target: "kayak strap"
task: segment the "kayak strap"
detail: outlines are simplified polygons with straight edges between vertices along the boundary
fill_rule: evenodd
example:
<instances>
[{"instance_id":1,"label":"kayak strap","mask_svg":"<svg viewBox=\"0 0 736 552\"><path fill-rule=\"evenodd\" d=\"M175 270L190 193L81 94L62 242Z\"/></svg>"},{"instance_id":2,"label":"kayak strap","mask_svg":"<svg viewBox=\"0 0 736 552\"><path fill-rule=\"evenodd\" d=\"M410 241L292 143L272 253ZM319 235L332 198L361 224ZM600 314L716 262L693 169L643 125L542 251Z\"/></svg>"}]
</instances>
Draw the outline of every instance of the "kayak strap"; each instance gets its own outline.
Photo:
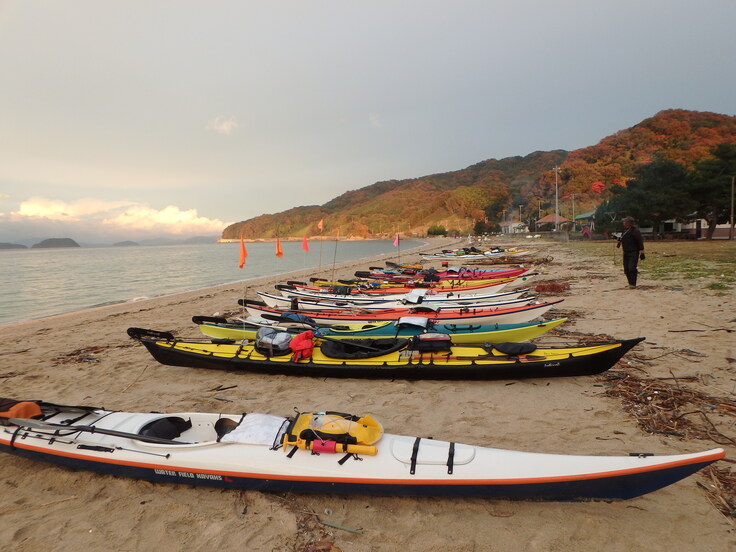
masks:
<instances>
[{"instance_id":1,"label":"kayak strap","mask_svg":"<svg viewBox=\"0 0 736 552\"><path fill-rule=\"evenodd\" d=\"M414 475L416 471L416 467L419 448L420 440L421 442L421 437L417 437L414 443L411 457L410 474Z\"/></svg>"},{"instance_id":2,"label":"kayak strap","mask_svg":"<svg viewBox=\"0 0 736 552\"><path fill-rule=\"evenodd\" d=\"M452 474L453 472L454 459L455 447L455 443L451 442L449 446L448 459L447 464L448 470L448 474Z\"/></svg>"}]
</instances>

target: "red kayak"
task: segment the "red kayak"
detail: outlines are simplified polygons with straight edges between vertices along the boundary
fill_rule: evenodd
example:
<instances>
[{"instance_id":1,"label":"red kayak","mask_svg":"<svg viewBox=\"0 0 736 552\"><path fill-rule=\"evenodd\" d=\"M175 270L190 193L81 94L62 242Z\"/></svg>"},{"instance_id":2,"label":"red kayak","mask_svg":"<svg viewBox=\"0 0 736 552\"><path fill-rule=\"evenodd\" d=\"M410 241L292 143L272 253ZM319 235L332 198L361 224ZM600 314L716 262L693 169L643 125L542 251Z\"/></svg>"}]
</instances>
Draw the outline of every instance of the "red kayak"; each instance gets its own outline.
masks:
<instances>
[{"instance_id":1,"label":"red kayak","mask_svg":"<svg viewBox=\"0 0 736 552\"><path fill-rule=\"evenodd\" d=\"M339 323L373 322L389 320L394 321L404 317L421 317L428 318L439 324L511 324L528 322L544 314L555 305L561 303L563 299L542 303L504 308L431 308L425 307L384 309L366 312L358 308L354 309L304 310L293 311L270 307L259 301L250 301L239 299L239 304L243 305L251 316L280 321L284 312L298 312L307 316L321 326L329 326Z\"/></svg>"}]
</instances>

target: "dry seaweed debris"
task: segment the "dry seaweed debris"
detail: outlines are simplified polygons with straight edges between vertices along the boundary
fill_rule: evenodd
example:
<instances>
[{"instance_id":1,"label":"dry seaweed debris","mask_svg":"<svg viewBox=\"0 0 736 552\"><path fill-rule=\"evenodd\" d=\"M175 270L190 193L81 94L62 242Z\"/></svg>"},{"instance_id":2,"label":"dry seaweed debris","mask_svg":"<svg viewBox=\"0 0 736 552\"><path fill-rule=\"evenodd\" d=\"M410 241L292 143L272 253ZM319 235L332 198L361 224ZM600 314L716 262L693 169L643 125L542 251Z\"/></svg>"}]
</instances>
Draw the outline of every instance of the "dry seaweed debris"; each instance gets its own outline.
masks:
<instances>
[{"instance_id":1,"label":"dry seaweed debris","mask_svg":"<svg viewBox=\"0 0 736 552\"><path fill-rule=\"evenodd\" d=\"M88 362L86 363L99 363L100 359L96 356L100 353L109 349L123 349L137 346L134 343L125 343L116 345L94 346L84 347L73 351L69 353L57 356L53 361L53 365Z\"/></svg>"},{"instance_id":2,"label":"dry seaweed debris","mask_svg":"<svg viewBox=\"0 0 736 552\"><path fill-rule=\"evenodd\" d=\"M54 364L63 364L87 362L94 363L98 363L99 359L95 356L109 347L105 346L92 346L75 350L65 355L60 356L55 359Z\"/></svg>"},{"instance_id":3,"label":"dry seaweed debris","mask_svg":"<svg viewBox=\"0 0 736 552\"><path fill-rule=\"evenodd\" d=\"M548 282L541 282L535 286L535 291L539 294L559 294L562 292L570 289L570 284L567 282L562 282L550 281Z\"/></svg>"},{"instance_id":4,"label":"dry seaweed debris","mask_svg":"<svg viewBox=\"0 0 736 552\"><path fill-rule=\"evenodd\" d=\"M488 257L481 259L467 259L463 260L464 264L473 265L487 265L510 264L518 264L538 266L541 265L549 265L553 263L555 257L549 256L519 255L515 255L511 256Z\"/></svg>"},{"instance_id":5,"label":"dry seaweed debris","mask_svg":"<svg viewBox=\"0 0 736 552\"><path fill-rule=\"evenodd\" d=\"M605 375L606 395L622 400L625 411L632 415L643 429L649 432L676 436L688 439L710 440L718 444L736 446L736 439L725 435L718 430L710 419L709 415L716 414L736 417L736 401L726 397L715 397L680 385L677 378L673 378L674 384L655 378L647 378L620 371L610 371Z\"/></svg>"},{"instance_id":6,"label":"dry seaweed debris","mask_svg":"<svg viewBox=\"0 0 736 552\"><path fill-rule=\"evenodd\" d=\"M362 530L356 530L321 520L319 514L307 506L301 504L299 499L289 493L281 495L277 494L271 495L273 499L281 502L284 508L294 513L296 520L297 532L287 545L292 551L321 552L340 552L341 549L334 544L334 538L328 528L336 528L362 534Z\"/></svg>"},{"instance_id":7,"label":"dry seaweed debris","mask_svg":"<svg viewBox=\"0 0 736 552\"><path fill-rule=\"evenodd\" d=\"M712 415L736 417L736 401L730 398L712 396L680 384L694 378L670 378L675 383L670 383L662 378L641 377L624 371L610 371L602 376L606 388L605 395L621 400L625 411L634 417L646 432L688 439L708 440L721 445L736 446L736 439L721 432L711 420ZM707 492L711 503L730 519L736 517L736 475L729 469L723 469L712 466L702 472L711 480L709 485L697 484Z\"/></svg>"},{"instance_id":8,"label":"dry seaweed debris","mask_svg":"<svg viewBox=\"0 0 736 552\"><path fill-rule=\"evenodd\" d=\"M697 481L698 486L706 492L708 499L712 505L724 514L727 518L732 519L736 518L736 474L726 469L721 469L713 465L710 465L702 471L708 481L704 484Z\"/></svg>"}]
</instances>

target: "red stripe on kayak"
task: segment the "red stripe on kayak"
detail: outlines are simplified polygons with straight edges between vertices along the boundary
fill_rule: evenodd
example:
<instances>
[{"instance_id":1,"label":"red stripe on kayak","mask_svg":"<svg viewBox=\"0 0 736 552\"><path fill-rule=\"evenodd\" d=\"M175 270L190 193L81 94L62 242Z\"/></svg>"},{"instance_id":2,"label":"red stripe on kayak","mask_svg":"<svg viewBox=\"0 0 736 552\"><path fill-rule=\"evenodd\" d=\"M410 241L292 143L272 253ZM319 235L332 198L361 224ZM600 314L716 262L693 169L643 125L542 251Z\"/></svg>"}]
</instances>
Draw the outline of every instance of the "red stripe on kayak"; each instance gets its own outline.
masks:
<instances>
[{"instance_id":1,"label":"red stripe on kayak","mask_svg":"<svg viewBox=\"0 0 736 552\"><path fill-rule=\"evenodd\" d=\"M353 483L383 485L513 485L536 484L611 478L642 473L661 471L692 464L717 461L725 457L724 450L707 455L660 464L597 473L533 478L503 479L464 479L456 480L434 479L382 479L360 478L291 476L289 475L222 471L173 466L169 464L156 464L128 461L122 461L62 451L53 451L46 448L16 442L13 447L34 451L51 456L60 456L79 459L106 464L129 466L141 468L159 469L189 473L196 473L256 479L268 479L288 481L319 482Z\"/></svg>"}]
</instances>

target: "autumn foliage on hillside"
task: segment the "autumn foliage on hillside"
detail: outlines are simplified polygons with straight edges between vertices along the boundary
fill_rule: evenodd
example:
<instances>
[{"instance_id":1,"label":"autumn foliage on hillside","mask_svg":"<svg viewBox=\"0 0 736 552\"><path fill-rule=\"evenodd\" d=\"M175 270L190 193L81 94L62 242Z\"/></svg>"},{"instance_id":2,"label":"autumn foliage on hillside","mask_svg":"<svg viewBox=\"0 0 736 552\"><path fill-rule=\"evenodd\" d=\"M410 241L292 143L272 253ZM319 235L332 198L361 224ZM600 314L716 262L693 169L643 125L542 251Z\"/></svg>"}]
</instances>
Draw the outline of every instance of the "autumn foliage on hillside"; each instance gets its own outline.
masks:
<instances>
[{"instance_id":1,"label":"autumn foliage on hillside","mask_svg":"<svg viewBox=\"0 0 736 552\"><path fill-rule=\"evenodd\" d=\"M651 162L655 155L691 168L698 162L708 158L712 149L720 143L736 143L736 117L711 113L674 109L660 112L636 125L607 137L595 145L570 152L559 150L533 153L526 156L486 160L461 170L410 179L380 182L342 194L324 205L296 207L280 213L265 215L231 225L223 233L223 238L267 238L325 234L343 237L386 237L398 232L423 235L431 225L468 232L478 221L491 224L507 220L532 220L554 211L555 179L556 175L561 215L571 217L573 208L578 213L591 210L608 198L611 187L623 186L634 177L637 168ZM315 225L324 219L323 232Z\"/></svg>"},{"instance_id":2,"label":"autumn foliage on hillside","mask_svg":"<svg viewBox=\"0 0 736 552\"><path fill-rule=\"evenodd\" d=\"M633 177L637 168L653 161L655 154L691 169L695 163L710 156L710 151L720 143L736 143L736 117L712 113L681 110L665 110L629 129L620 131L600 141L597 145L572 151L562 165L564 181L562 189L565 194L576 193L582 198L591 198L598 194L590 187L596 182L607 188L616 185L626 186L626 181ZM547 173L546 179L554 177Z\"/></svg>"}]
</instances>

